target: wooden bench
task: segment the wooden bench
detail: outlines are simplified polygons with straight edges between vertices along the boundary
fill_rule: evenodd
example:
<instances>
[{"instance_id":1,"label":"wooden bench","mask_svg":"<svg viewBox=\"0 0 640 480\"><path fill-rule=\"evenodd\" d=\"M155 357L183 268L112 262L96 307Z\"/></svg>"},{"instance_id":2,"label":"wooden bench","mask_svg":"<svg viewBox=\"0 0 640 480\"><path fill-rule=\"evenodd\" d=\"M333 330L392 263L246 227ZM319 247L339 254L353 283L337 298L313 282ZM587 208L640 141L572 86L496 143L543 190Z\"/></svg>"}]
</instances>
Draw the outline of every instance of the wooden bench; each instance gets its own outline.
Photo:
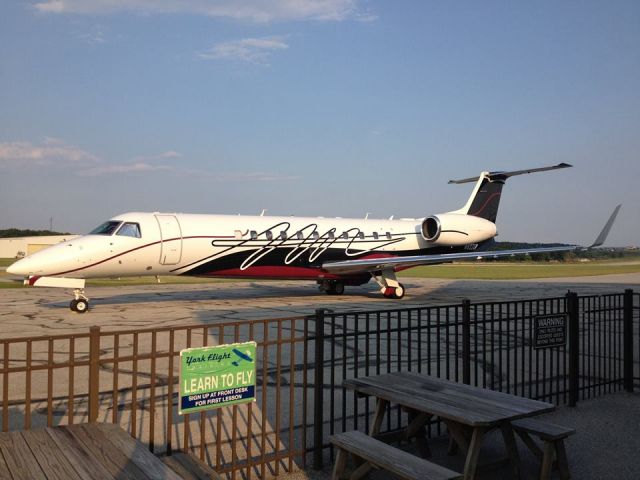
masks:
<instances>
[{"instance_id":1,"label":"wooden bench","mask_svg":"<svg viewBox=\"0 0 640 480\"><path fill-rule=\"evenodd\" d=\"M181 477L185 480L220 480L220 476L209 466L201 461L196 457L190 454L182 452L173 452L172 455L162 457L162 462L169 467Z\"/></svg>"},{"instance_id":2,"label":"wooden bench","mask_svg":"<svg viewBox=\"0 0 640 480\"><path fill-rule=\"evenodd\" d=\"M512 426L514 430L521 438L525 444L531 451L541 462L540 480L546 480L550 478L551 471L554 465L554 459L562 480L571 479L570 475L567 457L564 443L564 439L575 433L574 429L569 428L533 418L527 418L513 421ZM537 436L543 441L543 449L541 450L531 437L530 434Z\"/></svg>"},{"instance_id":3,"label":"wooden bench","mask_svg":"<svg viewBox=\"0 0 640 480\"><path fill-rule=\"evenodd\" d=\"M370 436L358 431L351 431L334 435L330 439L331 443L337 448L337 455L331 480L339 480L344 472L347 461L348 453L365 462L354 470L348 478L352 480L356 480L364 476L373 468L386 470L404 479L411 480L450 480L464 478L460 474L382 442Z\"/></svg>"}]
</instances>

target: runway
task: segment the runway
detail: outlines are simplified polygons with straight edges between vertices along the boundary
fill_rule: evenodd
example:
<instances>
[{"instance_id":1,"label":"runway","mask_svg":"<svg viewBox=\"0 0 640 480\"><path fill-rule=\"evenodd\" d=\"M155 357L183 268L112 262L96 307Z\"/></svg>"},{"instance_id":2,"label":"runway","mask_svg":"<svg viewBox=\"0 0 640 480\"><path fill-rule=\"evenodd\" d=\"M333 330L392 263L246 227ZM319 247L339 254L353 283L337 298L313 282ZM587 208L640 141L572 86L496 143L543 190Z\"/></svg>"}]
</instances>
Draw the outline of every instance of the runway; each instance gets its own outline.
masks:
<instances>
[{"instance_id":1,"label":"runway","mask_svg":"<svg viewBox=\"0 0 640 480\"><path fill-rule=\"evenodd\" d=\"M314 283L288 281L230 282L177 285L164 284L130 287L89 287L86 291L92 302L89 313L79 314L68 310L71 292L50 288L0 289L0 334L1 338L78 333L85 333L90 326L97 325L106 331L113 330L222 323L221 322L307 315L322 307L339 312L436 305L453 304L468 298L474 302L497 301L562 296L570 289L582 295L621 292L627 288L640 289L640 273L598 276L512 281L461 280L402 278L408 292L402 300L389 300L382 297L373 282L361 287L347 288L343 296L330 296L320 293Z\"/></svg>"}]
</instances>

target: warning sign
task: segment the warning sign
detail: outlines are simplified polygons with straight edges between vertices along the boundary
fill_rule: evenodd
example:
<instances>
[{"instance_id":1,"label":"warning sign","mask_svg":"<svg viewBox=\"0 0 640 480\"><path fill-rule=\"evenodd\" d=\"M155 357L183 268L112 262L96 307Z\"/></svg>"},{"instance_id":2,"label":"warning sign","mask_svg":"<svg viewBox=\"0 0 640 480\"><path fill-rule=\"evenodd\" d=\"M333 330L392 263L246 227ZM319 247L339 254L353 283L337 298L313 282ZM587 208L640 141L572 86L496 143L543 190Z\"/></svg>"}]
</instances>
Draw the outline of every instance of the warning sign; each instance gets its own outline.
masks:
<instances>
[{"instance_id":1,"label":"warning sign","mask_svg":"<svg viewBox=\"0 0 640 480\"><path fill-rule=\"evenodd\" d=\"M566 346L567 318L567 314L555 314L551 315L534 316L534 331L533 348L537 349L561 346Z\"/></svg>"},{"instance_id":2,"label":"warning sign","mask_svg":"<svg viewBox=\"0 0 640 480\"><path fill-rule=\"evenodd\" d=\"M244 343L185 349L180 352L180 394L179 413L184 414L241 403L255 401L256 369L255 363L256 351L256 342Z\"/></svg>"}]
</instances>

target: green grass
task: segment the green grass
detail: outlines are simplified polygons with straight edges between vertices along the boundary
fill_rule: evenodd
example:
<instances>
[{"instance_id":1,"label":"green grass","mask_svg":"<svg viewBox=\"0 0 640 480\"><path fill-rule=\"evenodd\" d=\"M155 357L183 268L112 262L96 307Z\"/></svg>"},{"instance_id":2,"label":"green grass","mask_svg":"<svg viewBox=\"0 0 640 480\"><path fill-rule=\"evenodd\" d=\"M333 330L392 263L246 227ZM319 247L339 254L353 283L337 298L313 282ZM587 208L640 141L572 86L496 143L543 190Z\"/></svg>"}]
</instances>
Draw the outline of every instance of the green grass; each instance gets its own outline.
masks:
<instances>
[{"instance_id":1,"label":"green grass","mask_svg":"<svg viewBox=\"0 0 640 480\"><path fill-rule=\"evenodd\" d=\"M597 261L580 263L549 263L545 262L535 263L528 262L518 263L466 263L426 266L413 268L400 273L400 277L459 279L483 279L506 280L587 276L632 273L640 273L640 263L634 262L612 261Z\"/></svg>"},{"instance_id":2,"label":"green grass","mask_svg":"<svg viewBox=\"0 0 640 480\"><path fill-rule=\"evenodd\" d=\"M401 277L411 278L476 279L511 280L587 276L632 273L640 273L640 263L636 260L608 260L602 261L567 263L527 262L500 263L496 262L482 263L464 263L416 267L399 273ZM129 286L152 285L157 283L156 277L132 277L119 279L100 279L87 281L87 286ZM190 277L160 276L161 284L195 284L238 281L233 279L214 279ZM0 288L23 288L22 282L10 282L0 281ZM5 267L13 263L14 259L0 259L0 266ZM7 276L5 272L0 272L0 279Z\"/></svg>"}]
</instances>

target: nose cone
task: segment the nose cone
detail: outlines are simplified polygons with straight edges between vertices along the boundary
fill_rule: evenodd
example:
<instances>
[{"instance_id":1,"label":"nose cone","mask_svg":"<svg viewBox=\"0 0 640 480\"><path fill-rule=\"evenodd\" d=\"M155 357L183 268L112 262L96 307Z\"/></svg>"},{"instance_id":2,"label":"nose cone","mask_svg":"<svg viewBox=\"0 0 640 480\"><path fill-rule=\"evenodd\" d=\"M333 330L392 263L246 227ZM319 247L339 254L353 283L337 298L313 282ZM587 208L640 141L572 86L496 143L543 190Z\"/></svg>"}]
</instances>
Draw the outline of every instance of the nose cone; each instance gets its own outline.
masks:
<instances>
[{"instance_id":1,"label":"nose cone","mask_svg":"<svg viewBox=\"0 0 640 480\"><path fill-rule=\"evenodd\" d=\"M58 245L52 246L32 254L10 265L6 270L8 274L24 276L22 277L52 275L59 271L59 260L64 257L61 253L66 253L65 249Z\"/></svg>"},{"instance_id":2,"label":"nose cone","mask_svg":"<svg viewBox=\"0 0 640 480\"><path fill-rule=\"evenodd\" d=\"M7 267L6 272L9 274L14 275L25 276L29 275L31 261L27 257L14 263Z\"/></svg>"}]
</instances>

